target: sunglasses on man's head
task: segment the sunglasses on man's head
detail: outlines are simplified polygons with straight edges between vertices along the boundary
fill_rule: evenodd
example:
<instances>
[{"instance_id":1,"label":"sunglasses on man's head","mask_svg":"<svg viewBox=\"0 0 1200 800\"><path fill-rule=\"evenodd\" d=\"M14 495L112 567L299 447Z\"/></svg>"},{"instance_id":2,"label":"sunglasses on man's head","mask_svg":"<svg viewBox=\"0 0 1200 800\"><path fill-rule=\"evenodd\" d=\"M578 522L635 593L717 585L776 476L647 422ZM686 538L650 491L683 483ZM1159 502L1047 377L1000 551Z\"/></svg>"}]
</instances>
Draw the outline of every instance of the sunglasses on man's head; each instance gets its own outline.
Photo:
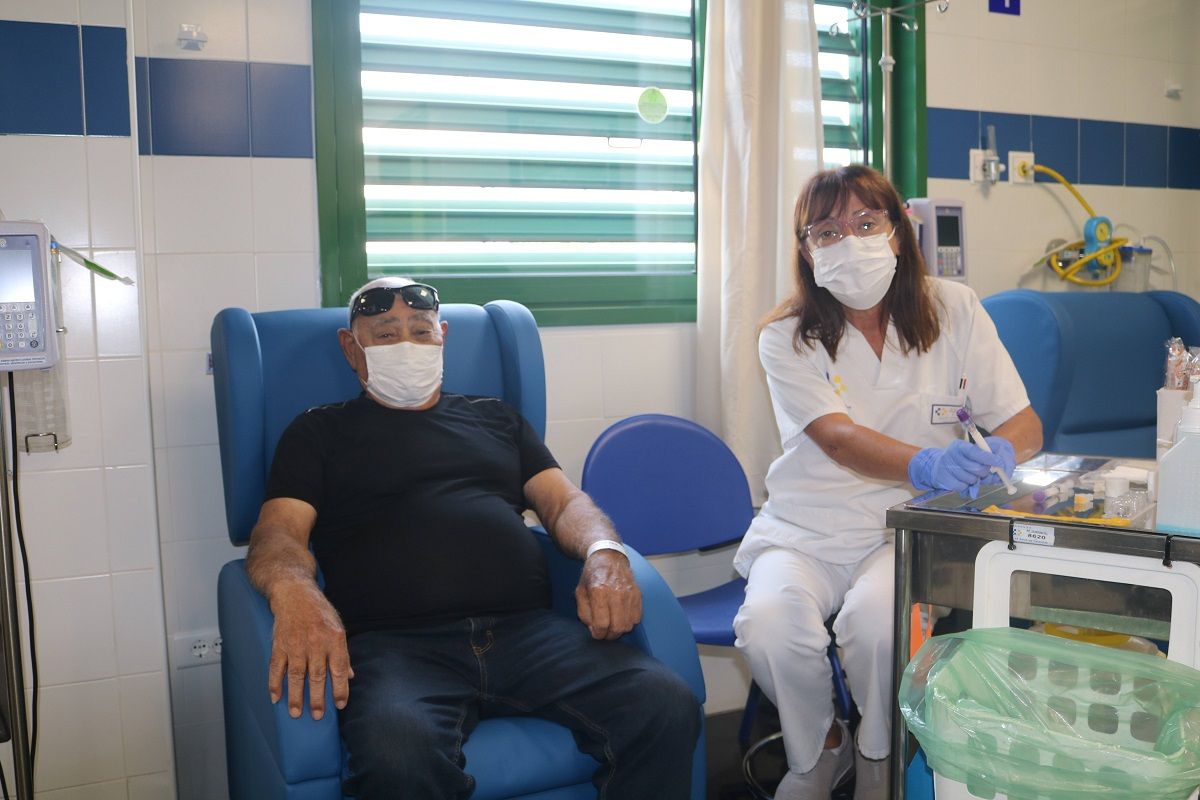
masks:
<instances>
[{"instance_id":1,"label":"sunglasses on man's head","mask_svg":"<svg viewBox=\"0 0 1200 800\"><path fill-rule=\"evenodd\" d=\"M410 307L419 310L437 310L440 304L437 290L431 286L420 284L410 284L400 287L377 287L364 291L355 299L351 312L351 322L359 315L372 316L388 312L394 305L397 295Z\"/></svg>"}]
</instances>

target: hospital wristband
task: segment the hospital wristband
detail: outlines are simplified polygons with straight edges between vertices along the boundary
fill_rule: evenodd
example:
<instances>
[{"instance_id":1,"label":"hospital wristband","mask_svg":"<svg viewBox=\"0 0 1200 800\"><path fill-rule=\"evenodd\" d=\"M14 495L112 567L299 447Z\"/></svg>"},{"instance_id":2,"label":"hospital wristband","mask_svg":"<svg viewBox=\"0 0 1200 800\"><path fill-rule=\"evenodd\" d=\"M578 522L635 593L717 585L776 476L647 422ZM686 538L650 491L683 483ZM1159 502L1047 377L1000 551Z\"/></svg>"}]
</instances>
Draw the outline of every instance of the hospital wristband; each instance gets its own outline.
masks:
<instances>
[{"instance_id":1,"label":"hospital wristband","mask_svg":"<svg viewBox=\"0 0 1200 800\"><path fill-rule=\"evenodd\" d=\"M622 543L612 540L599 540L592 543L588 548L586 552L585 559L589 558L596 552L602 550L611 550L616 551L628 558L628 554Z\"/></svg>"}]
</instances>

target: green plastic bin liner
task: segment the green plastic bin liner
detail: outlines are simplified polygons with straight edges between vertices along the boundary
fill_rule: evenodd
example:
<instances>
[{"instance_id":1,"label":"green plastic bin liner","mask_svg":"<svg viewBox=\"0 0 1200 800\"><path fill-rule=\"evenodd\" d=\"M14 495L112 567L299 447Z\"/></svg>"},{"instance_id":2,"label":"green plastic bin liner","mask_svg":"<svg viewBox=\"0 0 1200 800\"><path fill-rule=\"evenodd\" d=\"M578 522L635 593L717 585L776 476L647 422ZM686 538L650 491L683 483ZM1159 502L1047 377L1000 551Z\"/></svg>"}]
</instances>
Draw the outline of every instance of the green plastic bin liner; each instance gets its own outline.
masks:
<instances>
[{"instance_id":1,"label":"green plastic bin liner","mask_svg":"<svg viewBox=\"0 0 1200 800\"><path fill-rule=\"evenodd\" d=\"M933 771L967 786L969 794L986 799L1003 793L1011 800L1094 800L1098 798L1184 800L1200 782L1200 671L1155 656L1116 650L1013 628L991 628L932 638L920 649L903 674L899 702L906 724L923 748Z\"/></svg>"}]
</instances>

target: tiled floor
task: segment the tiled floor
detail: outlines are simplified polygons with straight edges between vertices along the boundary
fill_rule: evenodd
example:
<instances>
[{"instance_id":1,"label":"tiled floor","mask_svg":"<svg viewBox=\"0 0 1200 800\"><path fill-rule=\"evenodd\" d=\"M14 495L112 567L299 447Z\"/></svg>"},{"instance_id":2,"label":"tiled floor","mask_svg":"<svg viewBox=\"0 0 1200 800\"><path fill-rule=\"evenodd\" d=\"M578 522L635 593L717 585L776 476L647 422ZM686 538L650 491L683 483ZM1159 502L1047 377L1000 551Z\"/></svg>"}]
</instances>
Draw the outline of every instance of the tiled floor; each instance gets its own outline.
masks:
<instances>
[{"instance_id":1,"label":"tiled floor","mask_svg":"<svg viewBox=\"0 0 1200 800\"><path fill-rule=\"evenodd\" d=\"M708 800L758 800L744 779L742 768L743 752L737 740L741 717L741 711L734 711L707 717L706 738L708 765ZM756 779L768 791L772 790L786 769L781 739L766 746L755 756L752 766ZM779 730L778 719L774 708L764 699L756 718L750 739L752 743ZM833 794L832 800L851 800L854 788L850 785Z\"/></svg>"}]
</instances>

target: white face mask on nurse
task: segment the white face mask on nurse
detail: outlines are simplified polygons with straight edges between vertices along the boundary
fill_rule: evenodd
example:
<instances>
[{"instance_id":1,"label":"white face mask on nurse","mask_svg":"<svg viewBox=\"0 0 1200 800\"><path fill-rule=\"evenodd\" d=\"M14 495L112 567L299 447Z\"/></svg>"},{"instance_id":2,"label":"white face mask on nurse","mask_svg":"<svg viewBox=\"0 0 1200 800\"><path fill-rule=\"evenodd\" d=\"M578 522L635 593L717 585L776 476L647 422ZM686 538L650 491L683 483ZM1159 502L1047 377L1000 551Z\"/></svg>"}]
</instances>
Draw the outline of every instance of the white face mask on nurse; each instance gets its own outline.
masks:
<instances>
[{"instance_id":1,"label":"white face mask on nurse","mask_svg":"<svg viewBox=\"0 0 1200 800\"><path fill-rule=\"evenodd\" d=\"M897 246L894 240L895 230L886 212L862 207L856 202L859 207L846 218L831 217L814 222L805 228L805 240L813 265L813 276L817 286L825 288L843 305L854 310L867 310L878 304L890 288L897 267Z\"/></svg>"}]
</instances>

